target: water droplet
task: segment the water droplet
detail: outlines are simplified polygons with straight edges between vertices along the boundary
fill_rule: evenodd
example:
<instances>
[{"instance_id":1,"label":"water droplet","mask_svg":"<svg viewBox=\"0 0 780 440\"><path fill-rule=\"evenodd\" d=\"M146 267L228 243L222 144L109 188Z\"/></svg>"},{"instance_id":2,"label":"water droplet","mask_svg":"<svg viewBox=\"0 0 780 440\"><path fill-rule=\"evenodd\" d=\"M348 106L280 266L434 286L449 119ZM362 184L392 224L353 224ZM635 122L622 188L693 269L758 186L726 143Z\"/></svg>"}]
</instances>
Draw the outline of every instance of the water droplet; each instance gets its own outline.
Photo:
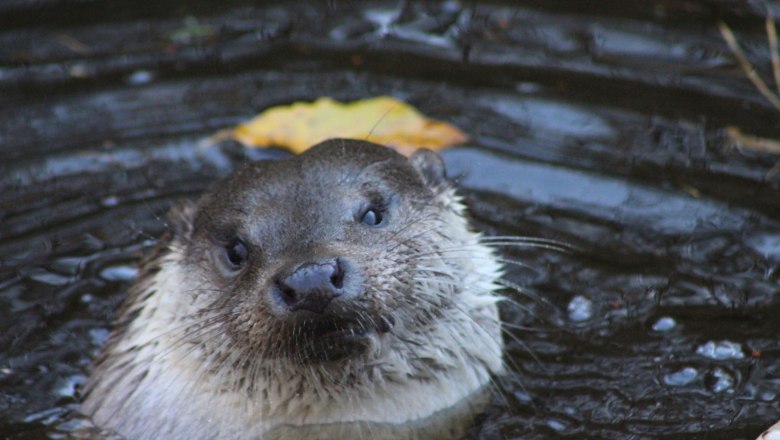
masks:
<instances>
[{"instance_id":1,"label":"water droplet","mask_svg":"<svg viewBox=\"0 0 780 440\"><path fill-rule=\"evenodd\" d=\"M678 371L664 375L663 380L665 384L672 386L683 386L688 384L695 380L699 372L694 368L690 367L686 367Z\"/></svg>"},{"instance_id":2,"label":"water droplet","mask_svg":"<svg viewBox=\"0 0 780 440\"><path fill-rule=\"evenodd\" d=\"M155 79L155 75L151 72L147 70L137 70L128 77L127 82L132 85L141 85L149 83Z\"/></svg>"},{"instance_id":3,"label":"water droplet","mask_svg":"<svg viewBox=\"0 0 780 440\"><path fill-rule=\"evenodd\" d=\"M652 325L652 329L657 332L666 332L671 330L675 327L677 323L673 318L669 317L661 317Z\"/></svg>"},{"instance_id":4,"label":"water droplet","mask_svg":"<svg viewBox=\"0 0 780 440\"><path fill-rule=\"evenodd\" d=\"M572 298L567 307L569 319L576 322L584 321L592 318L593 312L593 305L591 300L583 296L579 295Z\"/></svg>"},{"instance_id":5,"label":"water droplet","mask_svg":"<svg viewBox=\"0 0 780 440\"><path fill-rule=\"evenodd\" d=\"M101 205L105 207L113 207L118 205L119 203L119 198L116 196L107 196L109 197L104 197L101 201Z\"/></svg>"},{"instance_id":6,"label":"water droplet","mask_svg":"<svg viewBox=\"0 0 780 440\"><path fill-rule=\"evenodd\" d=\"M544 87L540 84L531 82L520 82L515 85L515 90L520 93L523 94L523 93L527 94L540 93L544 91Z\"/></svg>"},{"instance_id":7,"label":"water droplet","mask_svg":"<svg viewBox=\"0 0 780 440\"><path fill-rule=\"evenodd\" d=\"M717 360L740 359L745 357L740 344L729 341L709 341L703 345L699 346L696 351L697 354L712 359Z\"/></svg>"},{"instance_id":8,"label":"water droplet","mask_svg":"<svg viewBox=\"0 0 780 440\"><path fill-rule=\"evenodd\" d=\"M88 293L81 295L81 301L84 303L91 303L94 299L93 295Z\"/></svg>"},{"instance_id":9,"label":"water droplet","mask_svg":"<svg viewBox=\"0 0 780 440\"><path fill-rule=\"evenodd\" d=\"M100 277L105 280L110 281L130 281L134 279L138 273L138 269L135 267L127 266L121 265L123 266L116 266L108 267L104 269L100 272Z\"/></svg>"},{"instance_id":10,"label":"water droplet","mask_svg":"<svg viewBox=\"0 0 780 440\"><path fill-rule=\"evenodd\" d=\"M760 393L759 398L764 401L772 401L776 399L777 397L777 393L773 391L769 390L765 390Z\"/></svg>"},{"instance_id":11,"label":"water droplet","mask_svg":"<svg viewBox=\"0 0 780 440\"><path fill-rule=\"evenodd\" d=\"M519 401L522 402L528 403L532 402L532 398L528 393L523 390L515 390L513 393L513 397Z\"/></svg>"},{"instance_id":12,"label":"water droplet","mask_svg":"<svg viewBox=\"0 0 780 440\"><path fill-rule=\"evenodd\" d=\"M566 425L560 421L551 419L546 421L547 426L558 432L562 432L566 430Z\"/></svg>"},{"instance_id":13,"label":"water droplet","mask_svg":"<svg viewBox=\"0 0 780 440\"><path fill-rule=\"evenodd\" d=\"M106 329L100 328L90 329L89 332L90 340L94 345L99 346L103 345L107 340L109 336L109 331Z\"/></svg>"},{"instance_id":14,"label":"water droplet","mask_svg":"<svg viewBox=\"0 0 780 440\"><path fill-rule=\"evenodd\" d=\"M734 380L731 374L721 368L715 368L712 372L708 373L705 377L704 383L707 388L716 393L721 393L729 390L733 390Z\"/></svg>"},{"instance_id":15,"label":"water droplet","mask_svg":"<svg viewBox=\"0 0 780 440\"><path fill-rule=\"evenodd\" d=\"M65 397L76 398L76 390L78 386L82 386L86 381L86 376L82 375L75 375L64 378L55 391L55 395L56 394L61 397Z\"/></svg>"}]
</instances>

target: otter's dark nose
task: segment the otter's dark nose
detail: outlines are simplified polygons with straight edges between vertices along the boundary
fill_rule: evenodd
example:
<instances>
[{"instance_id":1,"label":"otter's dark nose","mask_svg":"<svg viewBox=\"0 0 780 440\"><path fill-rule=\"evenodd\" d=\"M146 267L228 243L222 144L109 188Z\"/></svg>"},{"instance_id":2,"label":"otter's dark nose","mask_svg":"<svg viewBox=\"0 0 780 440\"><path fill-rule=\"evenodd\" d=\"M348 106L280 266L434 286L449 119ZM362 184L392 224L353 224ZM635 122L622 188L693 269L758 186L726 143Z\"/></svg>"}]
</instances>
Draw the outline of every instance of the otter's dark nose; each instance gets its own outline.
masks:
<instances>
[{"instance_id":1,"label":"otter's dark nose","mask_svg":"<svg viewBox=\"0 0 780 440\"><path fill-rule=\"evenodd\" d=\"M290 274L276 280L282 302L292 311L301 310L306 310L321 314L331 301L342 294L344 283L344 270L338 258L330 260L303 264L299 266Z\"/></svg>"}]
</instances>

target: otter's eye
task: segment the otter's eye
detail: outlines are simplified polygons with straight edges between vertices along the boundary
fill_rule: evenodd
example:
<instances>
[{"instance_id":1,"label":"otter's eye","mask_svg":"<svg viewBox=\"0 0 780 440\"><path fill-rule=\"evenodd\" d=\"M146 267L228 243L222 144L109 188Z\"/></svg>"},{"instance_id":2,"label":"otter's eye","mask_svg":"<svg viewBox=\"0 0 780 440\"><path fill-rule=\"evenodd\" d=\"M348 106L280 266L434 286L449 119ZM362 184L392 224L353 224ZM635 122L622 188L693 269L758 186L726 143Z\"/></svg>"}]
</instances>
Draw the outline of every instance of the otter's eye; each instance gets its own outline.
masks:
<instances>
[{"instance_id":1,"label":"otter's eye","mask_svg":"<svg viewBox=\"0 0 780 440\"><path fill-rule=\"evenodd\" d=\"M364 224L370 226L377 226L381 224L383 220L383 214L381 210L374 208L368 208L362 216L360 221Z\"/></svg>"},{"instance_id":2,"label":"otter's eye","mask_svg":"<svg viewBox=\"0 0 780 440\"><path fill-rule=\"evenodd\" d=\"M244 242L236 238L227 244L225 248L225 257L232 269L239 269L245 262L248 256L248 250Z\"/></svg>"}]
</instances>

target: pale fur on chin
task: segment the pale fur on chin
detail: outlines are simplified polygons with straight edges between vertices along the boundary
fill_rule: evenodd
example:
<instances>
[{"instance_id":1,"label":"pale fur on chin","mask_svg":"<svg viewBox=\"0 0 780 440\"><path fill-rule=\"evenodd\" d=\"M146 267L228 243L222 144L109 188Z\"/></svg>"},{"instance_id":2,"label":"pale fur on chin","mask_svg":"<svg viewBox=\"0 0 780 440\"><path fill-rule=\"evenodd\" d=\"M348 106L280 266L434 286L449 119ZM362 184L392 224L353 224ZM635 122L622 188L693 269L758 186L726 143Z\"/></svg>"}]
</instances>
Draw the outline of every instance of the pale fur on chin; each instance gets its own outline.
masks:
<instances>
[{"instance_id":1,"label":"pale fur on chin","mask_svg":"<svg viewBox=\"0 0 780 440\"><path fill-rule=\"evenodd\" d=\"M399 321L392 332L372 336L372 350L368 358L352 359L346 368L358 374L347 383L328 383L329 373L318 366L292 368L280 361L278 365L264 365L251 388L235 386L237 378L204 371L205 355L196 345L183 342L191 318L208 306L196 295L182 297L182 286L193 285L177 252L171 249L163 255L159 270L145 285L134 310L127 312L139 314L129 324L120 340L113 344L101 368L101 376L91 378L89 394L81 409L100 426L112 429L129 438L257 438L279 425L300 425L360 421L399 424L426 417L456 404L489 383L491 374L499 374L503 371L502 352L503 346L497 309L496 281L502 270L491 249L479 242L480 235L469 230L460 201L452 189L439 195L447 209L441 213L459 235L451 238L468 250L449 267L438 268L452 273L466 289L455 293L455 307L429 331L401 340L394 335L404 332L404 323ZM421 276L415 290L425 296L425 289L458 289L452 284L445 285ZM430 358L447 369L438 369L421 378L419 368L411 364Z\"/></svg>"}]
</instances>

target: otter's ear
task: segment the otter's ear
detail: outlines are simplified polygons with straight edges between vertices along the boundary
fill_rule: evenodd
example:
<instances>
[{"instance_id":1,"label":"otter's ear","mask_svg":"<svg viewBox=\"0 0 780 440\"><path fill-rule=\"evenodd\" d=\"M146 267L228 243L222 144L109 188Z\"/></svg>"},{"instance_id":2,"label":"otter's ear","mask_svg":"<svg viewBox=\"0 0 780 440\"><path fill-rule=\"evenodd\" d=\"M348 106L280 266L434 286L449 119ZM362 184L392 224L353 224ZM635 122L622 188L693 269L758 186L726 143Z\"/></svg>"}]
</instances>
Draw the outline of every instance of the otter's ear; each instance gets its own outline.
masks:
<instances>
[{"instance_id":1,"label":"otter's ear","mask_svg":"<svg viewBox=\"0 0 780 440\"><path fill-rule=\"evenodd\" d=\"M428 149L418 149L409 159L411 164L419 174L427 186L432 187L438 187L447 183L446 170L443 160L440 155Z\"/></svg>"},{"instance_id":2,"label":"otter's ear","mask_svg":"<svg viewBox=\"0 0 780 440\"><path fill-rule=\"evenodd\" d=\"M169 211L167 217L170 225L176 237L185 239L189 238L193 229L194 217L195 217L196 205L194 202L187 200L183 200L174 204Z\"/></svg>"}]
</instances>

